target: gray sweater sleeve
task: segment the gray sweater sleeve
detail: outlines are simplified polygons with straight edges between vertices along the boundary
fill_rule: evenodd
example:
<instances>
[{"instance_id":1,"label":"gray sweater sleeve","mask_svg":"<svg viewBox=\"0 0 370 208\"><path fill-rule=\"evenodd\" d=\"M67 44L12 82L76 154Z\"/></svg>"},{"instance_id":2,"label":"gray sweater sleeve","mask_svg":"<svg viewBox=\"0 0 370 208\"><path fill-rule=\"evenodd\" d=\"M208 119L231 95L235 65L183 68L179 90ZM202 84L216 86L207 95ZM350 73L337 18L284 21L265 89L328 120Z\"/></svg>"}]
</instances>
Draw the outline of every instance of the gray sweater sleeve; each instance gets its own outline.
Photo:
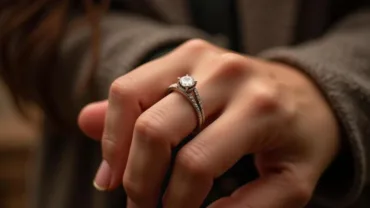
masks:
<instances>
[{"instance_id":1,"label":"gray sweater sleeve","mask_svg":"<svg viewBox=\"0 0 370 208\"><path fill-rule=\"evenodd\" d=\"M53 96L57 110L67 124L75 125L76 121L76 116L83 105L91 101L91 93L93 92L94 99L106 99L110 85L114 79L128 72L141 63L146 57L150 53L159 48L181 43L192 38L198 38L209 39L204 33L186 26L176 26L170 25L141 16L134 14L120 12L122 13L110 13L104 16L100 23L102 33L100 63L93 77L93 84L83 92L82 96L75 96L77 91L80 91L84 81L91 73L91 58L90 37L91 33L89 25L79 26L69 30L62 44L59 64L53 75L53 84L52 88Z\"/></svg>"},{"instance_id":2,"label":"gray sweater sleeve","mask_svg":"<svg viewBox=\"0 0 370 208\"><path fill-rule=\"evenodd\" d=\"M295 47L280 48L269 50L259 55L268 59L284 62L297 67L313 79L326 97L331 105L342 127L343 147L343 151L339 157L340 161L335 161L333 165L328 169L327 178L322 180L319 184L315 198L317 202L326 206L335 208L344 207L354 202L358 197L369 179L369 176L367 168L370 156L370 133L369 129L370 125L370 11L368 8L350 16L335 26L326 35L321 38ZM323 185L325 180L331 181L327 185ZM336 188L330 191L330 187Z\"/></svg>"}]
</instances>

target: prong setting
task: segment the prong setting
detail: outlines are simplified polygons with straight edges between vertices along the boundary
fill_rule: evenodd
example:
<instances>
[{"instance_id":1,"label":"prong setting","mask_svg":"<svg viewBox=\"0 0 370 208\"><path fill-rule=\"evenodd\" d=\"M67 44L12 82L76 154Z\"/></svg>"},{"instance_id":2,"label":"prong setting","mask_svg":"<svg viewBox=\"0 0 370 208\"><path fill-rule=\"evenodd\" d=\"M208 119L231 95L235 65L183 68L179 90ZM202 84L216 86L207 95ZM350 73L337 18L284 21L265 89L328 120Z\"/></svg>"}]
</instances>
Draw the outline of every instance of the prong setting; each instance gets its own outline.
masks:
<instances>
[{"instance_id":1,"label":"prong setting","mask_svg":"<svg viewBox=\"0 0 370 208\"><path fill-rule=\"evenodd\" d=\"M197 81L195 81L192 77L187 74L188 75L186 75L182 77L178 78L178 82L179 86L183 88L186 92L192 91L195 87L197 83Z\"/></svg>"}]
</instances>

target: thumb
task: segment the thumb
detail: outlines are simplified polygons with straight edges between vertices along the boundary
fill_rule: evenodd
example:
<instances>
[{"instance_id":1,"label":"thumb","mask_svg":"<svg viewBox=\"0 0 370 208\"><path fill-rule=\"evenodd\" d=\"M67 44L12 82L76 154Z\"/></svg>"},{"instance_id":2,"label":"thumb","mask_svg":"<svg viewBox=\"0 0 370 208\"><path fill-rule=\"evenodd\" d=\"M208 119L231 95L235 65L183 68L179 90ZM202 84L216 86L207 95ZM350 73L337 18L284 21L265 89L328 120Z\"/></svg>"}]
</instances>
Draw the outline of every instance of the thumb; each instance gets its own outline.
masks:
<instances>
[{"instance_id":1,"label":"thumb","mask_svg":"<svg viewBox=\"0 0 370 208\"><path fill-rule=\"evenodd\" d=\"M108 105L108 104L107 100L106 100L98 102L92 103L84 107L81 111L78 118L78 124L81 130L88 136L94 139L99 140L101 139L103 133L105 118L106 113Z\"/></svg>"}]
</instances>

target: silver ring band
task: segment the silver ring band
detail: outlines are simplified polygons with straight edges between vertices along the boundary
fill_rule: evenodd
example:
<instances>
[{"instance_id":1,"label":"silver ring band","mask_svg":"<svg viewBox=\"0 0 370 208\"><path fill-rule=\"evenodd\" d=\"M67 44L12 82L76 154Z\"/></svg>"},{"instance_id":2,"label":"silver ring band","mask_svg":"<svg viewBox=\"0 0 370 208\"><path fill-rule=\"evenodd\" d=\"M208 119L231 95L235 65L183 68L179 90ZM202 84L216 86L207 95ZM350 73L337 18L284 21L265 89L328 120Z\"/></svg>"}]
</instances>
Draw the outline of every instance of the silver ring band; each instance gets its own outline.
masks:
<instances>
[{"instance_id":1,"label":"silver ring band","mask_svg":"<svg viewBox=\"0 0 370 208\"><path fill-rule=\"evenodd\" d=\"M195 86L197 82L191 77L188 75L181 77L178 82L173 84L168 87L168 93L170 93L174 91L178 92L184 96L191 104L197 116L198 122L197 128L195 129L199 130L205 121L205 117L202 102L200 98L199 93Z\"/></svg>"},{"instance_id":2,"label":"silver ring band","mask_svg":"<svg viewBox=\"0 0 370 208\"><path fill-rule=\"evenodd\" d=\"M203 104L198 91L195 87L194 90L194 92L193 90L195 96L195 100L196 100L200 109L202 117L202 126L205 121L205 116L204 111Z\"/></svg>"}]
</instances>

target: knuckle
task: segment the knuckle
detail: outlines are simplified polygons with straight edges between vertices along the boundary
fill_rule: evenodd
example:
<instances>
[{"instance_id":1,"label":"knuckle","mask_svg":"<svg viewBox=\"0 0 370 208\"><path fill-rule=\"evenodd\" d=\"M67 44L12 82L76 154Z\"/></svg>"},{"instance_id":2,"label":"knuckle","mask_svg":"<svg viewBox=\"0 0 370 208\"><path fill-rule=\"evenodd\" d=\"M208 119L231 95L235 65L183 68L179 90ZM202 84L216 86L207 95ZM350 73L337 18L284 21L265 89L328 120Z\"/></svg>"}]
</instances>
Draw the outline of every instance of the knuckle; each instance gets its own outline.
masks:
<instances>
[{"instance_id":1,"label":"knuckle","mask_svg":"<svg viewBox=\"0 0 370 208\"><path fill-rule=\"evenodd\" d=\"M102 150L103 158L107 160L108 161L113 161L116 157L117 159L118 150L118 146L116 140L115 140L110 136L105 133L104 132L102 139Z\"/></svg>"},{"instance_id":2,"label":"knuckle","mask_svg":"<svg viewBox=\"0 0 370 208\"><path fill-rule=\"evenodd\" d=\"M237 54L231 53L226 53L216 57L219 60L215 60L219 63L215 68L209 78L211 80L232 80L234 81L242 79L248 74L250 70L249 69L249 63L244 57Z\"/></svg>"},{"instance_id":3,"label":"knuckle","mask_svg":"<svg viewBox=\"0 0 370 208\"><path fill-rule=\"evenodd\" d=\"M207 50L211 47L209 43L204 40L200 39L192 39L185 42L185 43L181 45L179 49L186 54L198 54Z\"/></svg>"},{"instance_id":4,"label":"knuckle","mask_svg":"<svg viewBox=\"0 0 370 208\"><path fill-rule=\"evenodd\" d=\"M125 81L123 77L120 78L116 79L111 85L109 91L110 96L114 98L114 99L123 100L127 100L131 99L134 94L133 90L127 85L123 84L124 83L129 83Z\"/></svg>"},{"instance_id":5,"label":"knuckle","mask_svg":"<svg viewBox=\"0 0 370 208\"><path fill-rule=\"evenodd\" d=\"M192 147L185 147L181 149L176 158L176 165L178 165L182 171L194 177L201 178L207 178L211 177L211 176L209 172L209 168L207 168L204 161L205 161L205 152L200 149L202 148L198 148L193 145Z\"/></svg>"},{"instance_id":6,"label":"knuckle","mask_svg":"<svg viewBox=\"0 0 370 208\"><path fill-rule=\"evenodd\" d=\"M313 190L311 186L304 182L299 181L301 182L297 183L296 182L294 186L293 187L293 199L299 204L305 204L311 199L313 192Z\"/></svg>"},{"instance_id":7,"label":"knuckle","mask_svg":"<svg viewBox=\"0 0 370 208\"><path fill-rule=\"evenodd\" d=\"M258 90L253 93L251 100L251 105L254 111L255 112L259 114L274 113L275 113L281 109L281 105L279 93L277 90L271 87L267 86L260 86Z\"/></svg>"},{"instance_id":8,"label":"knuckle","mask_svg":"<svg viewBox=\"0 0 370 208\"><path fill-rule=\"evenodd\" d=\"M312 197L314 189L314 185L305 177L304 177L297 175L299 173L289 173L291 174L287 174L284 180L287 187L286 190L290 191L288 192L293 203L294 202L298 205L305 205Z\"/></svg>"},{"instance_id":9,"label":"knuckle","mask_svg":"<svg viewBox=\"0 0 370 208\"><path fill-rule=\"evenodd\" d=\"M150 109L142 114L137 120L135 124L134 131L136 134L141 135L138 138L145 140L145 142L156 142L154 143L162 142L164 141L165 133L165 129L163 128L164 120L164 114L163 110L157 109Z\"/></svg>"},{"instance_id":10,"label":"knuckle","mask_svg":"<svg viewBox=\"0 0 370 208\"><path fill-rule=\"evenodd\" d=\"M145 193L146 189L142 184L138 183L137 182L130 179L130 177L124 176L123 179L122 183L126 193L128 197L134 201L138 202L143 200L144 199L146 195Z\"/></svg>"},{"instance_id":11,"label":"knuckle","mask_svg":"<svg viewBox=\"0 0 370 208\"><path fill-rule=\"evenodd\" d=\"M221 64L219 68L219 72L220 71L227 74L237 75L241 75L245 73L251 68L248 60L244 57L240 55L233 53L225 53L220 56Z\"/></svg>"},{"instance_id":12,"label":"knuckle","mask_svg":"<svg viewBox=\"0 0 370 208\"><path fill-rule=\"evenodd\" d=\"M235 89L239 84L244 83L250 71L249 61L244 57L240 55L233 53L229 52L213 57L210 61L212 64L213 69L201 84L204 85L221 85L219 84L231 86Z\"/></svg>"}]
</instances>

